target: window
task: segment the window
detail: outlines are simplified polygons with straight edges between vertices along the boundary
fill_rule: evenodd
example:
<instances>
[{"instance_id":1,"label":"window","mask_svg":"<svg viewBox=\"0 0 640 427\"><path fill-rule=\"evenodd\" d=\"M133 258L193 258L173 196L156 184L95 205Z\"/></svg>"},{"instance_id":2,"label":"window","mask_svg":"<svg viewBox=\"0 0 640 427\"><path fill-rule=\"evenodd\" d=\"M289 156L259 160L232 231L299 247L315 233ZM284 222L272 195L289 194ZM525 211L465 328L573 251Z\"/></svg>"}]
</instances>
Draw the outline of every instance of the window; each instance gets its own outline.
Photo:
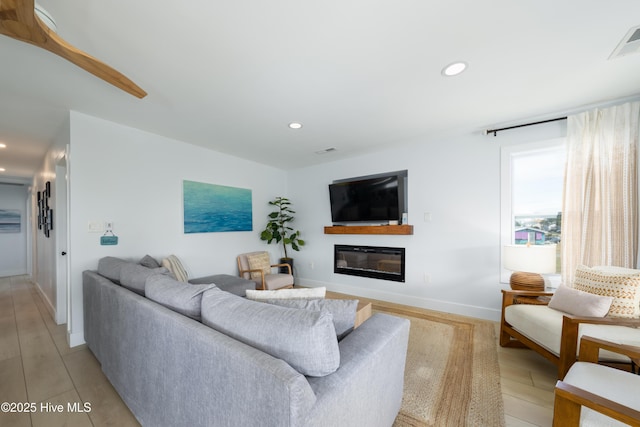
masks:
<instances>
[{"instance_id":1,"label":"window","mask_svg":"<svg viewBox=\"0 0 640 427\"><path fill-rule=\"evenodd\" d=\"M565 139L561 138L537 143L503 147L501 162L501 246L512 244L557 244L557 272L560 273L560 237L562 218L562 200L565 158ZM507 283L512 272L501 268L501 281Z\"/></svg>"}]
</instances>

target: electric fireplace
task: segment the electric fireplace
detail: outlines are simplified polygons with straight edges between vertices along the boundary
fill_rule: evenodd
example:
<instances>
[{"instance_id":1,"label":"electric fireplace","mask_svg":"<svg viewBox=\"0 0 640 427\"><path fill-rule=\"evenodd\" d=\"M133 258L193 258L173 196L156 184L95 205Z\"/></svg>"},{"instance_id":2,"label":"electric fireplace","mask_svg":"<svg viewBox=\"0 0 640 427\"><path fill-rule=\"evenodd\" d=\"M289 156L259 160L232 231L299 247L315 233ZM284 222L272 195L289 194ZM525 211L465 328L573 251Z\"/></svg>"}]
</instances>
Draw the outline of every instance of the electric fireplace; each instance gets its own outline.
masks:
<instances>
[{"instance_id":1,"label":"electric fireplace","mask_svg":"<svg viewBox=\"0 0 640 427\"><path fill-rule=\"evenodd\" d=\"M338 245L334 245L334 272L338 274L343 274L401 282L405 281L405 248L362 246Z\"/></svg>"}]
</instances>

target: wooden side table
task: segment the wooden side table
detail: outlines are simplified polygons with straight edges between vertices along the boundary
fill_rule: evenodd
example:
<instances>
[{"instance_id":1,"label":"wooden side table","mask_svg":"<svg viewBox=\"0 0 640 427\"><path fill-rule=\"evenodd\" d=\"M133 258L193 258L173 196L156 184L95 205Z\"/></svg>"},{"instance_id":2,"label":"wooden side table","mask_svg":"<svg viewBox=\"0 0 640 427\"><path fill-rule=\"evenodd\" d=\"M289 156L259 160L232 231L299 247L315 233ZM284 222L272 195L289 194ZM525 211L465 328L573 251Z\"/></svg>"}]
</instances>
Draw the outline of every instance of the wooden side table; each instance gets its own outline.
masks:
<instances>
[{"instance_id":1,"label":"wooden side table","mask_svg":"<svg viewBox=\"0 0 640 427\"><path fill-rule=\"evenodd\" d=\"M548 305L549 301L551 300L551 296L523 296L519 295L514 297L514 304L520 304L541 305Z\"/></svg>"}]
</instances>

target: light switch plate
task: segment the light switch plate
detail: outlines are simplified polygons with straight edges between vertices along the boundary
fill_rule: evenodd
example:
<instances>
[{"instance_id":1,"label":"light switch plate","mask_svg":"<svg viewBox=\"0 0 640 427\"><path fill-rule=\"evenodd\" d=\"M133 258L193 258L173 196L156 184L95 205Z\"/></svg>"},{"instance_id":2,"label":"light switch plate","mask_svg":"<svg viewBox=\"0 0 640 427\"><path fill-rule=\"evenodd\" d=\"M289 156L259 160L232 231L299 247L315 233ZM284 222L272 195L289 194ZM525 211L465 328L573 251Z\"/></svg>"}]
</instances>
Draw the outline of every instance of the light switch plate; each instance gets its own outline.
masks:
<instances>
[{"instance_id":1,"label":"light switch plate","mask_svg":"<svg viewBox=\"0 0 640 427\"><path fill-rule=\"evenodd\" d=\"M103 232L104 230L103 222L101 221L89 221L88 224L88 232Z\"/></svg>"}]
</instances>

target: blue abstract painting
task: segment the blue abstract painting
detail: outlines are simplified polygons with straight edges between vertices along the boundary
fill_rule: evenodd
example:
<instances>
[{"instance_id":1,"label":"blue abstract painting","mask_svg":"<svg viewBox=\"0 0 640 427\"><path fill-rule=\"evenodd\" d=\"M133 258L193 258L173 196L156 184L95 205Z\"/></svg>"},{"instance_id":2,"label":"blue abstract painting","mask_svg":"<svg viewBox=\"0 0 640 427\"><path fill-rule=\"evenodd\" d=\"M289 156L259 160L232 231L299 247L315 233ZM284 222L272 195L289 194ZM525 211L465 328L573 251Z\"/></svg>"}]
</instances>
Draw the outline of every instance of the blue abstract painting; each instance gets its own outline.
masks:
<instances>
[{"instance_id":1,"label":"blue abstract painting","mask_svg":"<svg viewBox=\"0 0 640 427\"><path fill-rule=\"evenodd\" d=\"M184 180L183 185L184 227L184 234L195 233L221 232L234 231L252 231L252 190Z\"/></svg>"},{"instance_id":2,"label":"blue abstract painting","mask_svg":"<svg viewBox=\"0 0 640 427\"><path fill-rule=\"evenodd\" d=\"M21 212L18 210L8 210L0 209L0 233L21 233Z\"/></svg>"}]
</instances>

